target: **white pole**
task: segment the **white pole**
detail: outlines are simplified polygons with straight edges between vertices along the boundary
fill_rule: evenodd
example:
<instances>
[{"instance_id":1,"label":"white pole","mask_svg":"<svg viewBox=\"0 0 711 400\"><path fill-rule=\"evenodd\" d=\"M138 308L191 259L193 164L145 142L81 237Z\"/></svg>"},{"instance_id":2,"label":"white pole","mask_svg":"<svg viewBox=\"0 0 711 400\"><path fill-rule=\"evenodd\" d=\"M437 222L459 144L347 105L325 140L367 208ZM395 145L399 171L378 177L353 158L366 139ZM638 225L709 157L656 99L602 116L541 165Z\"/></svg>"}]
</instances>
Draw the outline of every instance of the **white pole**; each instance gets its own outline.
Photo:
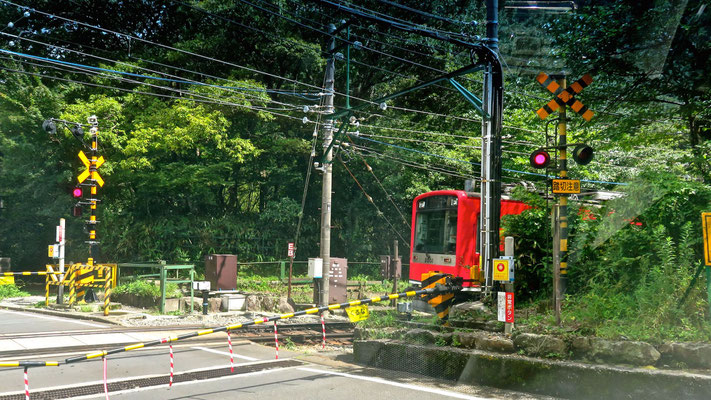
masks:
<instances>
[{"instance_id":1,"label":"white pole","mask_svg":"<svg viewBox=\"0 0 711 400\"><path fill-rule=\"evenodd\" d=\"M65 264L65 219L60 217L60 224L58 228L57 236L58 236L57 240L59 245L59 272L61 273L59 276L60 281L64 278ZM63 295L64 287L60 285L58 288L58 293L57 304L63 304Z\"/></svg>"}]
</instances>

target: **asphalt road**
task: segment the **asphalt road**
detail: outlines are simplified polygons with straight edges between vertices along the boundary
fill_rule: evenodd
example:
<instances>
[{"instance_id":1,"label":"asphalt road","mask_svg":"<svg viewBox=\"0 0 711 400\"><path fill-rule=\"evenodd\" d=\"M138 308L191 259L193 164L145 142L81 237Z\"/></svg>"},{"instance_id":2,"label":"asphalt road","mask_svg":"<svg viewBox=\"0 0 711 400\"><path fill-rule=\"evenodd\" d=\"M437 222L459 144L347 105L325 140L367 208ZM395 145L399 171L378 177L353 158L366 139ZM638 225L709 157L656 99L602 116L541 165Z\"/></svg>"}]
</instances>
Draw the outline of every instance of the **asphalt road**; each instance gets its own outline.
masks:
<instances>
[{"instance_id":1,"label":"asphalt road","mask_svg":"<svg viewBox=\"0 0 711 400\"><path fill-rule=\"evenodd\" d=\"M7 334L60 331L77 331L107 327L108 325L97 322L72 319L58 317L27 312L20 312L0 309L0 334Z\"/></svg>"},{"instance_id":2,"label":"asphalt road","mask_svg":"<svg viewBox=\"0 0 711 400\"><path fill-rule=\"evenodd\" d=\"M273 347L259 345L243 340L233 339L235 370L231 373L226 333L208 335L211 343L187 342L174 342L174 363L175 383L169 388L168 381L170 357L167 345L121 353L107 357L106 370L111 399L250 399L329 400L383 398L395 398L411 400L439 398L468 399L514 399L543 398L488 388L467 386L410 374L366 368L336 359L333 352L325 355L316 348L310 350L311 354L304 354L303 350L289 351L284 348L283 336L278 361ZM28 374L31 399L81 398L98 399L107 397L103 390L103 363L100 359L58 366L30 368ZM37 331L51 326L55 331L62 327L79 331L96 327L61 318L46 320L41 316L29 313L16 314L3 312L0 317L11 322L7 326L23 332ZM13 399L24 400L23 370L19 368L0 368L0 400ZM29 360L63 360L76 354L68 353L59 348L52 348L44 354L22 358ZM104 350L113 346L97 346L97 350ZM0 332L4 332L5 324L0 321ZM348 356L341 352L340 357L347 361Z\"/></svg>"}]
</instances>

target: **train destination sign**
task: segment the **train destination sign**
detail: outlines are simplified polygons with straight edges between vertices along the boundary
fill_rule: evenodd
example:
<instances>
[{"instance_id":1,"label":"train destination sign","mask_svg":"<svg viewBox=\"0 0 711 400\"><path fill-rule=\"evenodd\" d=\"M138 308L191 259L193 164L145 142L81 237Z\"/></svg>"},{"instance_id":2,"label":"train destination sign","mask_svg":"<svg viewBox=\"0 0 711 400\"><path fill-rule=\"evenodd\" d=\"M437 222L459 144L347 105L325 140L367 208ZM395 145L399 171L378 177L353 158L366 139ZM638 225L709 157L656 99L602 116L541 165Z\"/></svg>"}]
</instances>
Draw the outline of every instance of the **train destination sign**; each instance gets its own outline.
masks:
<instances>
[{"instance_id":1,"label":"train destination sign","mask_svg":"<svg viewBox=\"0 0 711 400\"><path fill-rule=\"evenodd\" d=\"M580 180L574 179L552 179L552 192L556 194L580 194Z\"/></svg>"}]
</instances>

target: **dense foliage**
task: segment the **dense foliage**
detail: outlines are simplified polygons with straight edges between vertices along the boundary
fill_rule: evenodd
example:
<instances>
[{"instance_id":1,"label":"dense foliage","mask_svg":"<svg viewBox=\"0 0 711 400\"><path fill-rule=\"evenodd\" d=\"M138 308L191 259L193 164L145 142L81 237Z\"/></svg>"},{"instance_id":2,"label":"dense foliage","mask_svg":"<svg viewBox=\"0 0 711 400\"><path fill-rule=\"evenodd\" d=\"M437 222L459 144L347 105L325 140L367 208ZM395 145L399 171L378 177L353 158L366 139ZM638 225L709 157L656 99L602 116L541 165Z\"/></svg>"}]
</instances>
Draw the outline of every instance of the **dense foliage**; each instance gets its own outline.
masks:
<instances>
[{"instance_id":1,"label":"dense foliage","mask_svg":"<svg viewBox=\"0 0 711 400\"><path fill-rule=\"evenodd\" d=\"M48 117L83 123L89 115L99 116L100 152L108 161L99 169L107 184L99 190L101 261L162 260L199 263L207 253L237 253L242 261L285 259L286 243L295 239L301 215L297 260L319 254L321 178L311 163L320 161L324 78L328 25L348 16L318 2L279 1L143 1L33 0L20 7L5 2L0 11L0 21L8 25L0 38L0 199L0 254L12 258L16 269L35 269L46 263L46 245L53 242L57 218L68 217L68 259L81 262L87 255L83 218L70 218L71 190L82 167L76 155L83 145L60 123L57 135L50 135L40 127ZM539 71L568 73L569 82L589 72L595 79L578 97L597 114L589 124L570 111L568 142L586 142L595 148L595 161L585 167L571 163L570 176L583 179L583 194L571 201L570 292L580 307L592 307L596 299L617 304L594 307L612 312L591 319L622 319L632 303L660 313L648 325L664 320L698 325L703 309L701 291L693 289L683 307L675 308L701 260L699 212L711 210L708 185L711 181L711 65L710 14L702 0L656 2L652 8L628 1L577 1L577 8L558 13L501 6L500 53L505 63L504 188L535 207L505 222L506 233L516 236L520 270L517 285L522 300L547 298L550 290L550 202L542 200L547 178L528 166L528 154L538 147L552 144L554 129L533 113L552 97L533 79ZM471 63L468 52L447 43L356 18L340 35L363 44L350 48L351 64L336 60L336 111L346 107L346 72L350 80L350 104L358 108L348 136L341 138L334 162L332 255L365 262L392 252L392 239L400 240L400 254L408 254L411 199L424 191L463 187L463 180L479 176L480 115L446 82L391 99L384 110L368 101L402 90ZM358 6L473 41L484 35L484 2L432 1L397 2L424 11L418 14L382 1L368 0ZM475 94L482 93L480 72L456 79ZM625 194L614 202L589 203L600 191ZM665 303L651 292L663 290Z\"/></svg>"}]
</instances>

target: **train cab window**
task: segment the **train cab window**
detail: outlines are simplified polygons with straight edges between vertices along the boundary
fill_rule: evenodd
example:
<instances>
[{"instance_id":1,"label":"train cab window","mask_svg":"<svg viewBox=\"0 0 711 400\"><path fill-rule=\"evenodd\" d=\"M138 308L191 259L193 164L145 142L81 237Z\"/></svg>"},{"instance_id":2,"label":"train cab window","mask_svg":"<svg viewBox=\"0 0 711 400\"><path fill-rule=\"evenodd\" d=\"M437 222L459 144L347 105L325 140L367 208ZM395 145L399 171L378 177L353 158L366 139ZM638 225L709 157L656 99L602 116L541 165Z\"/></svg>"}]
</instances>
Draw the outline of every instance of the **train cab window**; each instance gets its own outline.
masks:
<instances>
[{"instance_id":1,"label":"train cab window","mask_svg":"<svg viewBox=\"0 0 711 400\"><path fill-rule=\"evenodd\" d=\"M456 254L457 230L457 198L453 196L433 196L419 201L417 211L415 231L415 251L423 253L446 254Z\"/></svg>"}]
</instances>

